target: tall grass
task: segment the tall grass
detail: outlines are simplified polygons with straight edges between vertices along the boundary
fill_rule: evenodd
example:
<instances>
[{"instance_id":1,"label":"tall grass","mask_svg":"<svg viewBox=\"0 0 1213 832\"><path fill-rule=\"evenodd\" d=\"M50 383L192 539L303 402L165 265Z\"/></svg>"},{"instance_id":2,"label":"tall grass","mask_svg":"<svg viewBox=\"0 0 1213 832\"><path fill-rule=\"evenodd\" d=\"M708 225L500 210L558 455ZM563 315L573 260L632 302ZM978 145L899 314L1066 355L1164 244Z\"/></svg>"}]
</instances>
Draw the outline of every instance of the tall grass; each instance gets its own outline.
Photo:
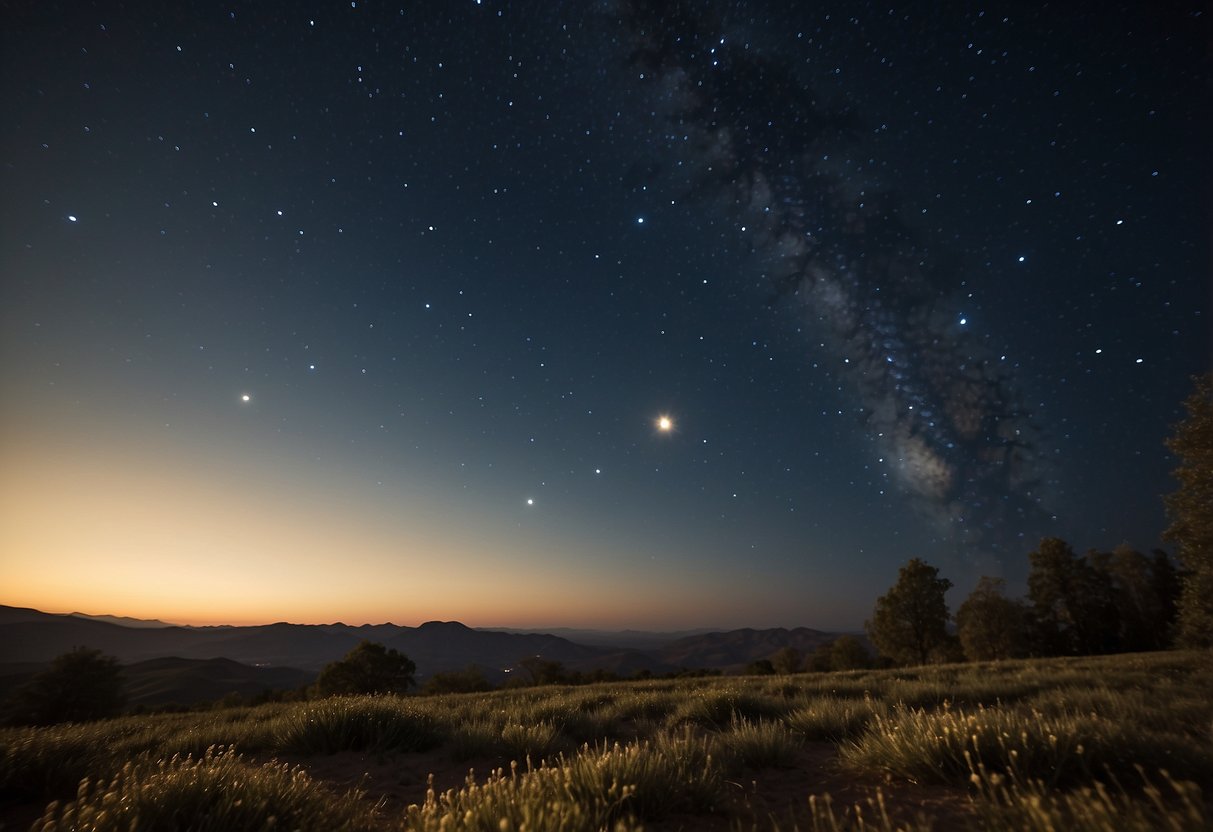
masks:
<instances>
[{"instance_id":1,"label":"tall grass","mask_svg":"<svg viewBox=\"0 0 1213 832\"><path fill-rule=\"evenodd\" d=\"M1178 781L1163 771L1153 780L1139 767L1133 789L1127 789L1116 783L1097 782L1068 791L1049 790L1040 780L1024 780L1015 772L1005 775L991 772L981 765L970 777L979 794L977 804L982 828L994 832L1178 832L1206 832L1213 827L1213 813L1203 799L1201 789L1191 781Z\"/></svg>"},{"instance_id":2,"label":"tall grass","mask_svg":"<svg viewBox=\"0 0 1213 832\"><path fill-rule=\"evenodd\" d=\"M64 804L52 803L34 827L42 832L128 832L139 828L163 832L260 832L273 828L314 832L374 830L384 828L379 816L356 792L339 796L309 778L301 769L278 765L252 766L237 755L217 748L199 758L177 757L155 764L127 763L113 779L82 780L75 799Z\"/></svg>"},{"instance_id":3,"label":"tall grass","mask_svg":"<svg viewBox=\"0 0 1213 832\"><path fill-rule=\"evenodd\" d=\"M350 697L200 713L152 715L46 728L0 729L0 798L62 800L42 820L52 832L70 827L106 829L115 799L141 806L139 828L175 828L146 825L161 803L219 818L211 828L239 828L253 808L201 803L190 782L229 791L241 800L300 801L297 816L277 807L274 818L296 817L297 828L394 828L408 821L417 829L630 829L642 824L695 826L694 816L723 814L725 823L759 825L736 786L725 786L724 774L742 771L761 784L767 769L822 757L802 750L806 740L834 742L841 764L867 781L886 774L885 795L842 807L818 796L806 810L805 796L794 798L799 820L817 830L924 830L931 819L906 821L907 782L940 784L956 805L974 807L973 828L1111 831L1120 817L1126 830L1210 828L1208 803L1192 783L1213 783L1213 662L1203 653L1025 661L766 678L714 678L606 684L427 697ZM315 756L345 749L403 756L435 747L458 760L488 759L498 771L486 780L430 797L407 813L375 814L364 798L330 794L295 770L255 765L283 752ZM339 814L325 814L302 796L308 789L323 793ZM234 744L243 756L206 750Z\"/></svg>"},{"instance_id":4,"label":"tall grass","mask_svg":"<svg viewBox=\"0 0 1213 832\"><path fill-rule=\"evenodd\" d=\"M275 747L298 753L334 753L340 751L403 752L428 750L443 740L445 734L435 719L406 700L390 696L359 696L355 697L336 697L308 704L281 716L275 726Z\"/></svg>"},{"instance_id":5,"label":"tall grass","mask_svg":"<svg viewBox=\"0 0 1213 832\"><path fill-rule=\"evenodd\" d=\"M802 703L784 717L784 721L790 730L808 740L839 741L860 734L876 716L884 716L889 712L885 702L867 697L861 700L840 698L828 696L815 698Z\"/></svg>"},{"instance_id":6,"label":"tall grass","mask_svg":"<svg viewBox=\"0 0 1213 832\"><path fill-rule=\"evenodd\" d=\"M719 752L721 757L734 769L760 769L774 767L790 767L795 763L801 744L795 735L789 733L783 724L773 721L753 721L743 718L736 718L727 730L713 738L713 745Z\"/></svg>"},{"instance_id":7,"label":"tall grass","mask_svg":"<svg viewBox=\"0 0 1213 832\"><path fill-rule=\"evenodd\" d=\"M665 737L655 741L603 748L584 747L571 757L524 770L518 763L511 766L508 774L500 768L481 784L470 775L463 788L438 794L431 787L423 804L408 807L407 828L421 832L465 830L526 830L530 832L594 832L601 829L638 830L643 819L659 819L672 812L708 812L719 804L721 781L704 742L691 739Z\"/></svg>"},{"instance_id":8,"label":"tall grass","mask_svg":"<svg viewBox=\"0 0 1213 832\"><path fill-rule=\"evenodd\" d=\"M1213 754L1187 737L1146 730L1137 725L1114 722L1092 714L1065 714L1053 716L998 707L970 710L943 708L934 712L898 706L889 716L875 716L868 730L857 739L843 744L839 751L844 762L855 768L883 771L920 782L964 783L975 763L995 772L1017 771L1024 777L1037 778L1051 787L1133 775L1137 766L1183 772L1183 776L1202 779L1213 775Z\"/></svg>"}]
</instances>

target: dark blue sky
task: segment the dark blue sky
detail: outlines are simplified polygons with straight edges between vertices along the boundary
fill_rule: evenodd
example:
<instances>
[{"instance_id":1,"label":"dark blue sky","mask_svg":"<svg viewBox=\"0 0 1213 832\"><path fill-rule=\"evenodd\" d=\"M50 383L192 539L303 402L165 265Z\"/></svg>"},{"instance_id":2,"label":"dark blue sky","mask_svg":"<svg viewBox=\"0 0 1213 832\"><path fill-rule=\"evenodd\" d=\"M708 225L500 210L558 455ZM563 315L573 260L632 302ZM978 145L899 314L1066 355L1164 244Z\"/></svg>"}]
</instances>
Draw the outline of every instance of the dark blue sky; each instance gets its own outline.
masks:
<instances>
[{"instance_id":1,"label":"dark blue sky","mask_svg":"<svg viewBox=\"0 0 1213 832\"><path fill-rule=\"evenodd\" d=\"M956 604L983 573L1022 582L1028 553L1043 535L1063 536L1077 548L1158 547L1171 461L1162 445L1194 374L1210 369L1209 17L1196 2L1147 11L1141 4L735 4L521 3L417 3L12 5L3 37L0 432L4 603L198 621L459 619L479 625L858 627L906 559L922 556L957 584Z\"/></svg>"}]
</instances>

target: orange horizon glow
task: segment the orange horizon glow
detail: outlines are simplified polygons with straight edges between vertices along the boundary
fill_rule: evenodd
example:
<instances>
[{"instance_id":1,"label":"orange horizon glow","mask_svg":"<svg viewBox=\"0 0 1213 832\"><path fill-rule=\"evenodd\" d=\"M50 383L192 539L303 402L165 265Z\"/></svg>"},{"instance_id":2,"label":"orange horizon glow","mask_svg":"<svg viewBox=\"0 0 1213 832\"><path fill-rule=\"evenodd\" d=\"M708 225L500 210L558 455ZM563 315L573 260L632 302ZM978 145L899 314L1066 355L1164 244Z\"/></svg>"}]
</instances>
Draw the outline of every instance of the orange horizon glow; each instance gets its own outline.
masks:
<instances>
[{"instance_id":1,"label":"orange horizon glow","mask_svg":"<svg viewBox=\"0 0 1213 832\"><path fill-rule=\"evenodd\" d=\"M803 603L794 586L771 595L769 576L754 576L751 563L689 556L678 534L632 519L649 506L643 493L619 504L578 506L551 492L528 506L515 489L471 496L419 469L385 469L382 481L370 481L345 447L305 446L264 431L233 439L218 437L205 422L167 431L149 420L82 419L60 401L57 407L7 414L0 441L0 604L50 611L119 616L195 626L334 623L415 626L430 620L457 621L475 627L679 630L700 627L824 626L833 612L818 609L810 620L787 620Z\"/></svg>"}]
</instances>

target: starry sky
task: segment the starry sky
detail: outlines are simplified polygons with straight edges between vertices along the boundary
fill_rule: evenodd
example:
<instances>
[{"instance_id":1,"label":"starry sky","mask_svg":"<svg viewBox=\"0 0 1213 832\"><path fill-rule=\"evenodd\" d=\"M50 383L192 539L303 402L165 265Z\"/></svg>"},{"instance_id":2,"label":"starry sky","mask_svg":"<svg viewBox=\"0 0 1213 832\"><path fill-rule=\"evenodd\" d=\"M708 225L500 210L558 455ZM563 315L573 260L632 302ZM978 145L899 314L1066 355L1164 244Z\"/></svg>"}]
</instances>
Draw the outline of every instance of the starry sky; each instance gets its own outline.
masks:
<instances>
[{"instance_id":1,"label":"starry sky","mask_svg":"<svg viewBox=\"0 0 1213 832\"><path fill-rule=\"evenodd\" d=\"M1023 588L1028 552L1047 534L1086 548L1159 547L1172 464L1163 446L1194 374L1210 369L1210 65L1205 4L834 2L210 2L6 3L0 96L0 603L201 623L462 621L473 626L666 628L801 626L856 630L907 559L922 556L955 583L954 607L984 573Z\"/></svg>"}]
</instances>

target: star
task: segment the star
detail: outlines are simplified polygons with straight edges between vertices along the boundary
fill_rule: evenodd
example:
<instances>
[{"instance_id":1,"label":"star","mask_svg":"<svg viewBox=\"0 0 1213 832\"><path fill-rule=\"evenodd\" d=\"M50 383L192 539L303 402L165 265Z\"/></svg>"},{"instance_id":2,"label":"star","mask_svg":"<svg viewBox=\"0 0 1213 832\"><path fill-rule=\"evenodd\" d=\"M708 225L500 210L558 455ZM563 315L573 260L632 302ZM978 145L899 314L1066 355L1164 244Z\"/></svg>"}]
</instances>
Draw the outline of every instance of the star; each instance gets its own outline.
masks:
<instances>
[{"instance_id":1,"label":"star","mask_svg":"<svg viewBox=\"0 0 1213 832\"><path fill-rule=\"evenodd\" d=\"M240 398L242 402L247 403L251 401L251 395L246 393L241 394Z\"/></svg>"},{"instance_id":2,"label":"star","mask_svg":"<svg viewBox=\"0 0 1213 832\"><path fill-rule=\"evenodd\" d=\"M674 427L674 421L667 415L662 415L657 418L656 425L659 431L664 433L668 433L672 431Z\"/></svg>"},{"instance_id":3,"label":"star","mask_svg":"<svg viewBox=\"0 0 1213 832\"><path fill-rule=\"evenodd\" d=\"M529 506L533 506L534 502L533 498L527 498L526 503Z\"/></svg>"}]
</instances>

